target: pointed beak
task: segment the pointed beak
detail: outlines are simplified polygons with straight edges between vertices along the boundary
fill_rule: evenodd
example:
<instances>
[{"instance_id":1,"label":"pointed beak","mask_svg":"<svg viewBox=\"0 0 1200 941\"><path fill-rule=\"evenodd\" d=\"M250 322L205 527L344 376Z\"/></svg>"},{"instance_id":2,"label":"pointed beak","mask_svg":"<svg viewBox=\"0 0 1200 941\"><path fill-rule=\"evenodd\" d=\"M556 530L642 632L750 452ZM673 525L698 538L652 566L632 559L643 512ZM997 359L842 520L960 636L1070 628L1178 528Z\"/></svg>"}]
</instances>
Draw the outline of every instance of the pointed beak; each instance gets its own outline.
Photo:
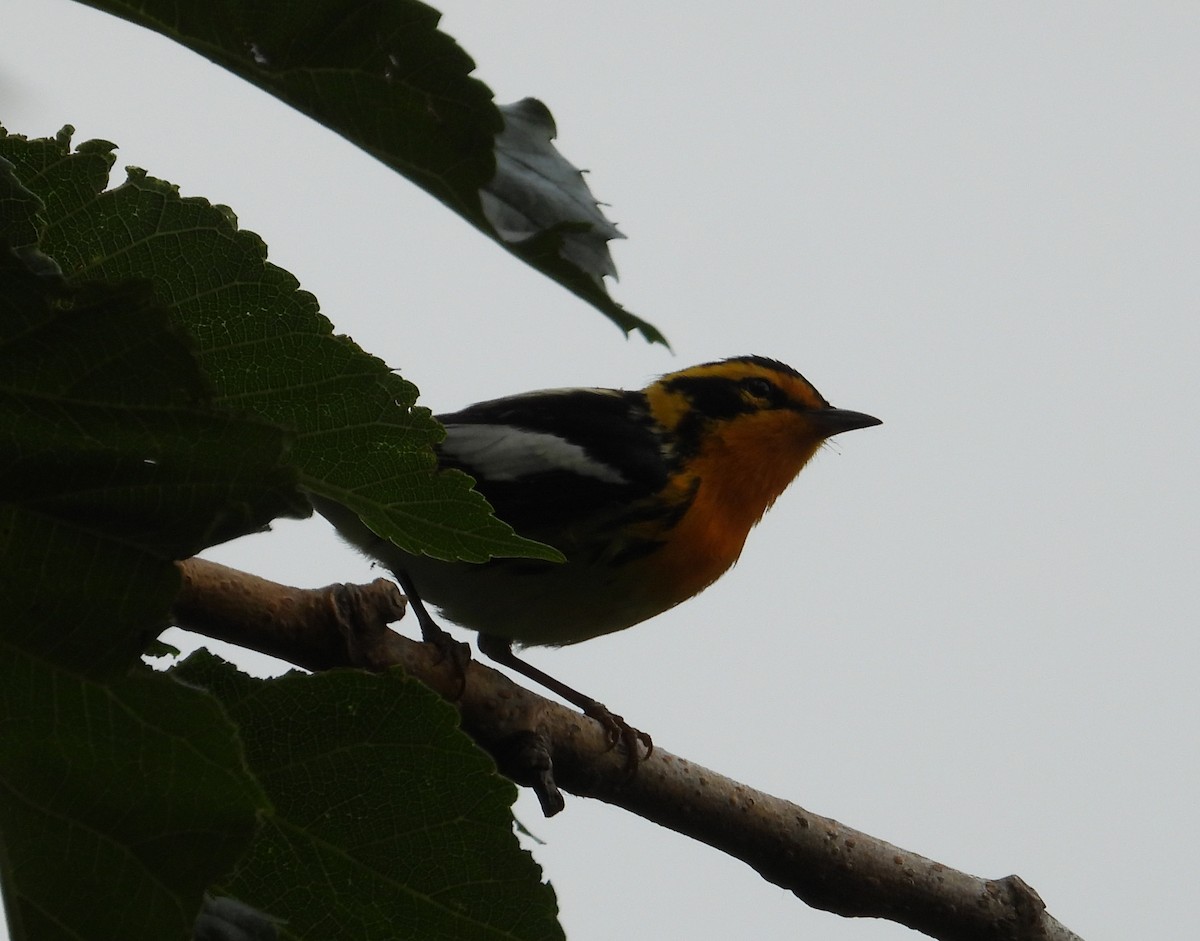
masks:
<instances>
[{"instance_id":1,"label":"pointed beak","mask_svg":"<svg viewBox=\"0 0 1200 941\"><path fill-rule=\"evenodd\" d=\"M829 408L809 413L809 416L815 425L825 433L827 438L848 431L882 424L881 420L873 416L860 412L835 408Z\"/></svg>"}]
</instances>

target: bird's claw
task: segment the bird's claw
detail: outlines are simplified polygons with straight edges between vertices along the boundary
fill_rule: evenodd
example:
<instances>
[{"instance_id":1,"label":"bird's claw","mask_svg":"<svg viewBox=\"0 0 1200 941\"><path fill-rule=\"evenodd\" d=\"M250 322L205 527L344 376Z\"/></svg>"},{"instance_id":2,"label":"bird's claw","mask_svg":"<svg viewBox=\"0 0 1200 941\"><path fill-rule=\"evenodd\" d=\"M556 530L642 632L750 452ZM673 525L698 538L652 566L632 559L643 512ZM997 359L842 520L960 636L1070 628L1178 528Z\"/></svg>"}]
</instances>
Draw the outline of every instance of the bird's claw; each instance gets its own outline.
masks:
<instances>
[{"instance_id":1,"label":"bird's claw","mask_svg":"<svg viewBox=\"0 0 1200 941\"><path fill-rule=\"evenodd\" d=\"M608 743L608 750L613 749L619 743L624 747L626 759L626 770L631 774L636 771L641 761L649 759L653 752L653 741L650 735L632 726L622 717L614 713L598 702L594 702L591 707L585 710L585 714L599 723L604 730ZM639 744L645 747L645 755L640 755Z\"/></svg>"}]
</instances>

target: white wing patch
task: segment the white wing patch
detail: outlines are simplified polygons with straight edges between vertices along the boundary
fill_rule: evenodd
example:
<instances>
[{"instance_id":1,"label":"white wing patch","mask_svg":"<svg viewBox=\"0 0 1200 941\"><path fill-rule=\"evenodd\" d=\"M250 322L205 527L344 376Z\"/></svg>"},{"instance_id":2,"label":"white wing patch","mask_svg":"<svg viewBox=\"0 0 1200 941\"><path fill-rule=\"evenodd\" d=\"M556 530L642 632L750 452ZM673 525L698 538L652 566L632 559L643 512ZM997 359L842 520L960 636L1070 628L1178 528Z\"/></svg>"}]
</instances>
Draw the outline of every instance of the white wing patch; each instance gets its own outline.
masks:
<instances>
[{"instance_id":1,"label":"white wing patch","mask_svg":"<svg viewBox=\"0 0 1200 941\"><path fill-rule=\"evenodd\" d=\"M564 471L614 484L623 484L628 482L619 471L590 457L584 449L553 434L528 430L508 425L461 424L446 424L447 435L440 447L445 454L462 463L486 480L513 481L535 474L557 471Z\"/></svg>"}]
</instances>

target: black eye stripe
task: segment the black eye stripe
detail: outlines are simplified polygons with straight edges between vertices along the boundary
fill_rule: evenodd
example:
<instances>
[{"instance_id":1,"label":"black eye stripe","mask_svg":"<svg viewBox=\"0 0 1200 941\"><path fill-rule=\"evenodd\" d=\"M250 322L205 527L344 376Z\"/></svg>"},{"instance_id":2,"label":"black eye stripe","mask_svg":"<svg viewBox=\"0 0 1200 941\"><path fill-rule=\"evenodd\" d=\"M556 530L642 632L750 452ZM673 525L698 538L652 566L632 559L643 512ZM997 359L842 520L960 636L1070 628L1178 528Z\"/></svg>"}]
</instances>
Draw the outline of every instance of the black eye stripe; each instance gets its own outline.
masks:
<instances>
[{"instance_id":1,"label":"black eye stripe","mask_svg":"<svg viewBox=\"0 0 1200 941\"><path fill-rule=\"evenodd\" d=\"M667 388L683 393L695 409L694 422L706 419L727 419L757 411L765 407L776 408L796 407L784 391L767 378L754 376L735 379L724 377L707 376L703 377L681 377L670 381Z\"/></svg>"}]
</instances>

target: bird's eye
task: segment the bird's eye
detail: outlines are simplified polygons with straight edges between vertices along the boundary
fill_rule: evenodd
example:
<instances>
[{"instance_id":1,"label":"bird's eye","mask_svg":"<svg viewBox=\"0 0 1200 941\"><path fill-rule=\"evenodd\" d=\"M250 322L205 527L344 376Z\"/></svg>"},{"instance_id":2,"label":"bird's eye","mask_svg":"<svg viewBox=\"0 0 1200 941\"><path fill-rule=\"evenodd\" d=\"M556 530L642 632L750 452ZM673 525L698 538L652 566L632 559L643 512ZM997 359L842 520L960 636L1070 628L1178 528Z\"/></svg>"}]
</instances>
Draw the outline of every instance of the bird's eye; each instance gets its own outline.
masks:
<instances>
[{"instance_id":1,"label":"bird's eye","mask_svg":"<svg viewBox=\"0 0 1200 941\"><path fill-rule=\"evenodd\" d=\"M759 377L750 377L742 380L742 388L752 397L769 402L775 398L775 387L769 380Z\"/></svg>"}]
</instances>

